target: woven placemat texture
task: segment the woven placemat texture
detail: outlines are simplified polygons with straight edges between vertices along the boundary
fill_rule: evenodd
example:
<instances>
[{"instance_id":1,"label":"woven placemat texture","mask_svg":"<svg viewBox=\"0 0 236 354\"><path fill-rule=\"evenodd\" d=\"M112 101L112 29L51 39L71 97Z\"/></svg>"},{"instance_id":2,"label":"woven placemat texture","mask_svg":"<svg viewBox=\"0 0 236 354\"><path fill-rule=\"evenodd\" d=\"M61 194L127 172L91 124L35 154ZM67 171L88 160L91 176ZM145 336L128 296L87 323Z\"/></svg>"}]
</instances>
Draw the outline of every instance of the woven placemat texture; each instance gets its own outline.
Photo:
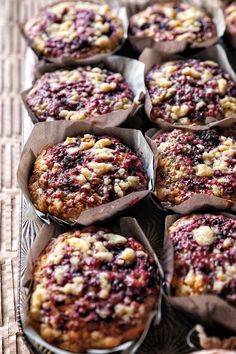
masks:
<instances>
[{"instance_id":1,"label":"woven placemat texture","mask_svg":"<svg viewBox=\"0 0 236 354\"><path fill-rule=\"evenodd\" d=\"M18 23L24 20L36 12L39 7L46 5L50 1L30 0L0 0L0 9L1 13L0 22L0 353L5 354L25 354L29 353L23 342L22 338L17 326L17 310L18 252L18 243L20 219L20 192L17 185L16 172L21 150L21 139L23 112L23 108L19 94L24 85L24 58L26 46L24 40L21 38L18 27Z\"/></svg>"}]
</instances>

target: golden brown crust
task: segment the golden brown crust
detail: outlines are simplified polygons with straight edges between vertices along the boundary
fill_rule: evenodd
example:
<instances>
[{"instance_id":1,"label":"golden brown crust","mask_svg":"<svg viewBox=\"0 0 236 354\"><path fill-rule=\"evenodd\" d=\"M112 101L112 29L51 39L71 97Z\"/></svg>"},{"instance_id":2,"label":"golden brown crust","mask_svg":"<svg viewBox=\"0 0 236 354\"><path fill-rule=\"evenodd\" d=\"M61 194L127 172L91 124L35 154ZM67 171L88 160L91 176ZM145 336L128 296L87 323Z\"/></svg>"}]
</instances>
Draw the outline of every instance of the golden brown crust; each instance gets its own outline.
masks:
<instances>
[{"instance_id":1,"label":"golden brown crust","mask_svg":"<svg viewBox=\"0 0 236 354\"><path fill-rule=\"evenodd\" d=\"M122 197L134 191L146 190L149 178L143 169L141 160L127 147L118 140L114 138L105 136L97 136L86 134L80 137L67 138L64 142L56 145L49 145L44 148L41 153L35 161L33 172L29 184L29 190L32 201L37 209L44 213L48 213L67 221L73 222L78 218L82 211L91 208L107 203Z\"/></svg>"},{"instance_id":2,"label":"golden brown crust","mask_svg":"<svg viewBox=\"0 0 236 354\"><path fill-rule=\"evenodd\" d=\"M146 37L153 38L154 42L167 41L185 41L190 44L197 42L200 43L216 37L216 27L212 19L206 14L204 10L197 8L186 2L181 2L172 1L165 3L158 3L148 7L143 11L142 11L130 17L130 34L139 37Z\"/></svg>"},{"instance_id":3,"label":"golden brown crust","mask_svg":"<svg viewBox=\"0 0 236 354\"><path fill-rule=\"evenodd\" d=\"M224 215L204 214L193 214L179 218L169 229L169 235L172 241L174 248L174 274L172 282L175 296L188 296L202 294L211 294L219 296L235 306L236 304L236 265L235 261L236 253L236 220Z\"/></svg>"},{"instance_id":4,"label":"golden brown crust","mask_svg":"<svg viewBox=\"0 0 236 354\"><path fill-rule=\"evenodd\" d=\"M34 327L46 341L66 350L74 352L82 352L90 348L104 348L108 349L130 340L138 339L145 328L150 314L156 308L159 294L159 290L156 266L153 259L145 250L142 245L131 237L127 239L122 236L112 233L108 230L91 227L82 230L68 232L51 241L36 262L33 272L34 286L30 302L30 316Z\"/></svg>"},{"instance_id":5,"label":"golden brown crust","mask_svg":"<svg viewBox=\"0 0 236 354\"><path fill-rule=\"evenodd\" d=\"M26 101L28 106L35 115L38 121L69 120L78 121L93 117L98 117L105 114L123 109L126 110L130 108L133 102L134 97L131 89L125 79L120 73L111 71L105 68L87 66L78 68L71 70L59 70L52 72L45 73L34 85L32 89L27 94Z\"/></svg>"},{"instance_id":6,"label":"golden brown crust","mask_svg":"<svg viewBox=\"0 0 236 354\"><path fill-rule=\"evenodd\" d=\"M206 124L210 117L215 120L221 120L230 116L236 112L236 87L235 83L230 77L216 62L208 60L205 61L193 59L185 59L187 60L170 61L163 64L155 64L146 76L146 85L149 92L152 105L151 118L154 121L162 120L172 124L193 125L202 125Z\"/></svg>"},{"instance_id":7,"label":"golden brown crust","mask_svg":"<svg viewBox=\"0 0 236 354\"><path fill-rule=\"evenodd\" d=\"M27 38L32 42L32 46L36 52L50 59L57 58L63 56L70 56L76 59L84 59L99 54L112 52L118 46L124 34L124 29L120 18L114 15L110 7L106 4L102 5L94 4L87 2L76 2L66 1L51 5L42 10L39 14L27 21L24 26L24 32Z\"/></svg>"},{"instance_id":8,"label":"golden brown crust","mask_svg":"<svg viewBox=\"0 0 236 354\"><path fill-rule=\"evenodd\" d=\"M158 198L163 205L167 207L178 205L189 199L195 195L203 194L216 196L232 202L236 202L236 161L235 157L236 137L234 129L227 129L215 128L202 131L191 131L179 129L175 129L170 132L165 132L158 135L155 140L157 145L158 161L156 184L156 193Z\"/></svg>"}]
</instances>

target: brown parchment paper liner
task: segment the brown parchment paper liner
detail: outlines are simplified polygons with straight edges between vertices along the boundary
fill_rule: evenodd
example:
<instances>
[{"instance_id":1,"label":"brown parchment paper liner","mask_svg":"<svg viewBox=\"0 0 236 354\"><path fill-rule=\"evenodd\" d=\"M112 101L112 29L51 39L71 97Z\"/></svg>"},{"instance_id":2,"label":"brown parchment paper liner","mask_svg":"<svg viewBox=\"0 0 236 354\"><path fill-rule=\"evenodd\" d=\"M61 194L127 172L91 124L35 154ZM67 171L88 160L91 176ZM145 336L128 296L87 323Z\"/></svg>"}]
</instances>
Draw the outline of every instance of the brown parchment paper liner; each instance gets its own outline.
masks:
<instances>
[{"instance_id":1,"label":"brown parchment paper liner","mask_svg":"<svg viewBox=\"0 0 236 354\"><path fill-rule=\"evenodd\" d=\"M112 71L121 73L131 88L134 95L133 103L130 108L126 110L124 109L97 116L87 118L83 120L92 125L103 127L111 127L118 126L126 121L127 118L132 116L138 111L145 96L146 90L144 80L144 64L137 60L115 55L105 58L101 64L97 66L103 66ZM34 82L41 77L44 73L62 69L63 71L67 68L50 63L46 63L40 60L33 71ZM32 87L26 90L21 93L21 96L27 111L33 123L39 122L36 116L27 103L26 99L29 92L31 91ZM75 68L74 66L69 68Z\"/></svg>"},{"instance_id":2,"label":"brown parchment paper liner","mask_svg":"<svg viewBox=\"0 0 236 354\"><path fill-rule=\"evenodd\" d=\"M227 210L236 211L236 202L235 202L211 195L203 194L197 194L178 205L170 206L168 202L160 202L154 192L152 195L152 199L158 208L162 210L168 210L180 214L187 214L196 211L200 209L212 207L217 209L224 210L229 209ZM177 127L159 129L153 128L149 129L146 133L146 138L154 154L154 159L157 159L157 161L154 161L154 166L158 166L158 157L158 152L155 153L156 148L153 140L160 134L164 132L171 131ZM191 131L205 130L210 127L220 127L226 129L229 127L236 127L236 117L231 117L218 122L213 123L208 127L205 126L200 129L196 126L182 126L179 128Z\"/></svg>"},{"instance_id":3,"label":"brown parchment paper liner","mask_svg":"<svg viewBox=\"0 0 236 354\"><path fill-rule=\"evenodd\" d=\"M176 297L170 295L170 285L172 280L174 269L174 252L173 248L172 243L168 235L168 231L170 226L177 220L182 216L180 215L168 215L165 221L164 250L167 261L162 264L165 275L165 278L169 296L167 296L168 301L174 306L178 309L196 316L202 318L200 319L207 322L210 324L217 324L236 332L236 308L228 304L226 301L215 295L200 295ZM236 219L236 215L234 215L222 212L212 212L212 214L219 214L227 216Z\"/></svg>"},{"instance_id":4,"label":"brown parchment paper liner","mask_svg":"<svg viewBox=\"0 0 236 354\"><path fill-rule=\"evenodd\" d=\"M144 170L147 172L149 179L148 190L133 192L124 197L103 205L83 211L77 219L73 223L69 223L63 220L48 214L44 214L36 210L38 215L47 223L52 219L58 222L65 223L71 225L77 224L88 225L97 221L109 218L135 204L141 199L147 196L154 187L154 170L153 168L154 160L152 152L144 137L140 131L132 129L116 128L105 128L93 127L84 122L59 121L47 122L37 123L34 127L29 138L24 147L18 169L17 174L19 185L28 201L33 205L31 201L28 189L28 184L32 171L35 160L45 145L50 144L55 144L64 141L69 136L77 136L85 133L89 133L97 135L106 135L117 138L123 143L132 149L142 161Z\"/></svg>"},{"instance_id":5,"label":"brown parchment paper liner","mask_svg":"<svg viewBox=\"0 0 236 354\"><path fill-rule=\"evenodd\" d=\"M236 76L235 72L230 64L226 53L224 49L221 45L217 44L200 52L190 56L189 58L194 58L202 60L211 60L216 62L228 73L232 80L236 83ZM182 56L164 54L150 48L146 48L142 53L138 60L142 61L145 65L145 76L155 64L162 64L165 62L175 60L187 60ZM189 127L197 129L202 129L202 127L209 127L216 123L220 121L213 117L206 117L206 124L200 125L183 125L176 123L170 123L165 121L160 117L154 120L151 117L151 112L153 107L150 96L147 89L144 108L147 115L152 124L157 125L164 128L167 127L182 127L184 128ZM236 114L234 114L226 118L236 117Z\"/></svg>"},{"instance_id":6,"label":"brown parchment paper liner","mask_svg":"<svg viewBox=\"0 0 236 354\"><path fill-rule=\"evenodd\" d=\"M194 42L190 44L185 40L183 41L160 41L156 42L153 38L149 37L139 37L132 35L128 34L128 39L132 46L136 51L141 52L146 48L151 48L159 50L160 52L172 54L175 53L182 52L186 49L196 49L209 47L214 44L218 41L220 37L222 37L225 31L225 27L224 16L221 8L210 6L206 3L200 5L212 18L216 26L217 36L213 38L200 43ZM169 2L168 0L157 0L149 3L150 6L154 3L158 3ZM185 2L187 2L194 6L200 7L194 0L189 0Z\"/></svg>"},{"instance_id":7,"label":"brown parchment paper liner","mask_svg":"<svg viewBox=\"0 0 236 354\"><path fill-rule=\"evenodd\" d=\"M52 238L53 238L69 230L54 223L49 224L51 225L44 224L35 239L28 253L27 260L27 264L24 276L22 280L23 287L28 291L28 295L24 304L23 303L24 313L24 317L23 328L24 332L29 339L36 344L41 345L56 354L67 354L71 352L60 349L44 341L31 325L29 315L29 300L33 281L32 277L33 265L36 260ZM112 227L112 231L126 237L132 236L144 245L145 248L153 257L157 266L158 271L161 280L163 271L156 255L154 251L135 218L126 217L121 219ZM146 336L152 322L155 317L155 324L159 324L161 317L161 290L160 292L157 309L151 313L146 328L138 341L130 341L119 346L111 350L88 350L87 353L94 354L105 354L114 353L119 351L123 354L134 354L142 343Z\"/></svg>"},{"instance_id":8,"label":"brown parchment paper liner","mask_svg":"<svg viewBox=\"0 0 236 354\"><path fill-rule=\"evenodd\" d=\"M201 325L197 324L194 328L191 329L187 337L187 341L189 346L194 349L195 345L191 342L191 337L193 333L196 333L199 339L200 345L203 348L207 350L216 348L221 349L228 349L228 350L232 349L236 349L236 336L234 336L227 338L221 339L217 337L213 336L207 336L207 335L204 329Z\"/></svg>"},{"instance_id":9,"label":"brown parchment paper liner","mask_svg":"<svg viewBox=\"0 0 236 354\"><path fill-rule=\"evenodd\" d=\"M122 39L119 44L113 51L106 53L97 54L89 57L88 58L78 59L73 58L71 55L67 54L57 57L50 57L44 56L33 47L33 42L27 35L24 30L24 26L27 21L19 24L19 26L21 33L25 39L27 44L28 44L39 58L44 60L50 62L61 65L85 64L93 64L98 62L113 54L121 48L123 44L127 37L128 27L128 19L126 9L125 7L119 7L119 4L115 1L110 0L104 1L100 1L88 0L86 1L91 3L102 4L107 3L112 9L114 14L119 17L123 25L124 30L124 34ZM51 3L51 4L44 7L40 10L48 9L47 8L60 3L66 2L66 0L60 0ZM71 2L76 2L79 0L68 0Z\"/></svg>"}]
</instances>

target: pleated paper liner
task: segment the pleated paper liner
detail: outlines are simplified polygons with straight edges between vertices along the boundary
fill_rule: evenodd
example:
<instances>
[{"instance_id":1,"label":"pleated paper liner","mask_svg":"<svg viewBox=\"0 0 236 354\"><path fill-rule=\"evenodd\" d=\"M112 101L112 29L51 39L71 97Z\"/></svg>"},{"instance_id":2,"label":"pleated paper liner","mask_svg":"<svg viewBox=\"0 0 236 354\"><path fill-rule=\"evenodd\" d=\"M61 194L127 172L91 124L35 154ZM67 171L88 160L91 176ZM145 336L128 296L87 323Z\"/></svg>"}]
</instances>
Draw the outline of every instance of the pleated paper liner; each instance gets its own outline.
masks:
<instances>
[{"instance_id":1,"label":"pleated paper liner","mask_svg":"<svg viewBox=\"0 0 236 354\"><path fill-rule=\"evenodd\" d=\"M207 61L205 60L210 60L215 62L219 64L229 75L232 80L236 83L236 75L228 59L225 51L223 47L219 44L212 47L206 49L200 52L190 56L188 59L192 58ZM155 117L155 120L152 116L152 111L153 107L148 90L146 94L145 104L144 108L147 115L152 124L164 128L168 127L172 127L189 128L197 130L204 129L210 127L220 121L220 120L214 117L207 117L205 124L199 125L194 124L188 125L183 125L176 123L171 123L166 121L161 117ZM177 60L186 60L186 57L174 55L170 55L162 53L158 51L150 49L145 49L138 60L142 61L145 65L145 76L155 64L162 64L168 61ZM236 117L236 113L232 115L227 117L226 119L233 117Z\"/></svg>"},{"instance_id":2,"label":"pleated paper liner","mask_svg":"<svg viewBox=\"0 0 236 354\"><path fill-rule=\"evenodd\" d=\"M205 2L198 5L198 1L189 0L185 2L187 2L191 5L203 8L211 17L216 27L217 32L217 36L208 40L198 43L199 42L194 42L190 44L186 40L180 41L156 41L150 37L139 37L129 34L128 39L132 46L136 51L141 52L146 48L151 48L159 50L161 52L171 54L182 52L186 50L190 51L196 49L205 48L209 47L218 42L218 41L223 35L225 31L225 25L224 16L221 7L213 7ZM151 5L154 3L159 3L170 2L167 0L157 0L148 3Z\"/></svg>"},{"instance_id":3,"label":"pleated paper liner","mask_svg":"<svg viewBox=\"0 0 236 354\"><path fill-rule=\"evenodd\" d=\"M194 333L196 333L199 339L200 344L203 349L208 350L215 349L216 347L219 351L219 349L230 350L236 350L236 336L232 336L227 338L222 339L212 335L208 335L202 325L197 324L199 325L194 326L189 333L187 338L190 347L195 348L195 344L193 343L192 342L192 337Z\"/></svg>"},{"instance_id":4,"label":"pleated paper liner","mask_svg":"<svg viewBox=\"0 0 236 354\"><path fill-rule=\"evenodd\" d=\"M132 90L134 97L131 107L125 110L123 109L115 111L105 114L87 118L82 120L92 126L96 125L103 128L124 125L127 121L135 127L140 125L139 119L136 113L140 108L145 97L146 90L144 80L144 64L134 59L114 55L106 58L101 62L95 65L103 68L103 67L115 72L121 73L129 85ZM64 70L75 69L77 66L70 67L66 67L41 61L34 67L33 78L33 83L43 75L48 72L52 72L56 70ZM24 91L23 91L21 95L28 113L33 123L40 122L27 103L27 94L31 91L32 87Z\"/></svg>"},{"instance_id":5,"label":"pleated paper liner","mask_svg":"<svg viewBox=\"0 0 236 354\"><path fill-rule=\"evenodd\" d=\"M94 64L103 60L113 54L121 48L127 37L128 25L128 21L126 9L125 7L120 8L119 3L112 1L105 1L101 3L97 1L88 1L88 2L100 4L108 3L113 10L114 14L119 17L123 25L124 30L124 34L122 39L117 47L112 51L91 56L87 58L81 59L76 59L68 54L57 57L46 57L37 51L33 46L33 42L27 35L24 30L24 26L26 22L19 24L19 28L29 47L33 48L32 49L38 57L40 59L51 62L56 64L65 66L78 64L77 65L83 64L82 65ZM47 8L60 3L65 2L64 0L53 2L42 9L47 9ZM70 0L70 2L76 2L79 0Z\"/></svg>"}]
</instances>

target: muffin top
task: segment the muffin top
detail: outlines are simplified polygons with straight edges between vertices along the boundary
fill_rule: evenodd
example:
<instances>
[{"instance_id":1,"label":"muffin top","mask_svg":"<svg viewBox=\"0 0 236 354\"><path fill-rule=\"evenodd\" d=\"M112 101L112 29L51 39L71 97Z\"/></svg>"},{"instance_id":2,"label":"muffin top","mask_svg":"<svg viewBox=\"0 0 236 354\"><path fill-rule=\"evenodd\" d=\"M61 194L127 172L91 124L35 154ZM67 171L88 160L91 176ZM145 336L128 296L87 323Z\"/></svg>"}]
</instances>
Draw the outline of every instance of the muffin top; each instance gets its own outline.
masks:
<instances>
[{"instance_id":1,"label":"muffin top","mask_svg":"<svg viewBox=\"0 0 236 354\"><path fill-rule=\"evenodd\" d=\"M151 119L155 121L160 119L164 121L172 124L176 123L186 125L199 124L197 125L207 124L206 119L210 117L216 120L220 120L236 113L236 86L234 82L230 77L216 62L210 61L202 61L194 59L188 59L184 61L173 61L162 64L155 65L146 75L146 85L148 89L153 107L151 113Z\"/></svg>"},{"instance_id":2,"label":"muffin top","mask_svg":"<svg viewBox=\"0 0 236 354\"><path fill-rule=\"evenodd\" d=\"M66 350L81 351L91 348L108 348L116 346L125 341L138 339L145 327L150 313L156 309L159 293L158 276L157 267L152 256L147 253L142 245L132 237L126 238L118 234L114 234L111 230L94 227L88 227L80 231L74 230L61 235L51 241L35 263L33 274L34 286L30 302L30 316L35 326L45 340L53 343Z\"/></svg>"},{"instance_id":3,"label":"muffin top","mask_svg":"<svg viewBox=\"0 0 236 354\"><path fill-rule=\"evenodd\" d=\"M120 73L116 73L103 68L87 66L88 67L81 67L71 70L63 70L46 73L36 82L31 90L27 93L26 102L39 121L48 121L61 119L79 121L87 118L101 115L122 109L127 109L132 105L133 99L133 93L126 81Z\"/></svg>"},{"instance_id":4,"label":"muffin top","mask_svg":"<svg viewBox=\"0 0 236 354\"><path fill-rule=\"evenodd\" d=\"M45 147L37 158L34 165L32 175L29 182L29 189L32 201L37 209L44 213L50 214L71 222L75 221L83 210L105 204L125 196L131 192L145 190L148 186L148 177L146 172L144 171L141 159L137 157L133 151L115 138L106 136L98 136L86 134L85 135L76 137L68 137L64 142L53 145L49 145Z\"/></svg>"},{"instance_id":5,"label":"muffin top","mask_svg":"<svg viewBox=\"0 0 236 354\"><path fill-rule=\"evenodd\" d=\"M211 195L223 198L232 202L236 202L236 134L234 129L229 129L225 130L218 128L197 132L178 129L157 135L155 141L157 145L158 160L156 186L156 193L159 200L167 207L178 205L197 194Z\"/></svg>"},{"instance_id":6,"label":"muffin top","mask_svg":"<svg viewBox=\"0 0 236 354\"><path fill-rule=\"evenodd\" d=\"M152 37L156 42L163 41L185 41L190 44L195 42L200 43L213 38L216 37L216 27L213 21L204 11L193 6L187 3L182 3L176 1L160 4L155 4L146 8L146 9L132 16L130 20L130 34L139 37Z\"/></svg>"},{"instance_id":7,"label":"muffin top","mask_svg":"<svg viewBox=\"0 0 236 354\"><path fill-rule=\"evenodd\" d=\"M104 53L108 53L114 50L119 44L123 37L124 31L123 25L120 19L115 15L107 4L102 5L94 4L87 2L79 2L66 1L49 6L41 10L41 12L26 22L23 29L25 34L30 41L32 46L39 54L49 58L57 58L61 56L69 56L75 59L81 59L88 58L94 55Z\"/></svg>"},{"instance_id":8,"label":"muffin top","mask_svg":"<svg viewBox=\"0 0 236 354\"><path fill-rule=\"evenodd\" d=\"M225 20L227 31L233 34L236 34L236 1L232 1L227 5L225 6L224 10Z\"/></svg>"},{"instance_id":9,"label":"muffin top","mask_svg":"<svg viewBox=\"0 0 236 354\"><path fill-rule=\"evenodd\" d=\"M187 296L201 294L214 294L219 296L235 306L236 304L236 220L224 215L202 214L194 214L182 217L175 222L169 229L169 236L173 244L174 250L174 274L172 282L175 296Z\"/></svg>"}]
</instances>

